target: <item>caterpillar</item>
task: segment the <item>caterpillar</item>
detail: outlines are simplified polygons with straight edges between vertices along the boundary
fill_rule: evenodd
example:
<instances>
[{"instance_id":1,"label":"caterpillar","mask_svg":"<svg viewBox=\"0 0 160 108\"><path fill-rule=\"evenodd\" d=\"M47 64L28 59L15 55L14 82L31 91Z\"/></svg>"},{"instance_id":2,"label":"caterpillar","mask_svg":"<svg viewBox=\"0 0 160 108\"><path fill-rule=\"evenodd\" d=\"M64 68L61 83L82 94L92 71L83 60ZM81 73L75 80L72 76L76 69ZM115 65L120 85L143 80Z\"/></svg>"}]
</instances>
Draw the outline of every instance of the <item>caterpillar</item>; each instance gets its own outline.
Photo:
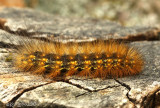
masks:
<instances>
[{"instance_id":1,"label":"caterpillar","mask_svg":"<svg viewBox=\"0 0 160 108\"><path fill-rule=\"evenodd\" d=\"M126 44L125 43L113 41L109 40L110 41L96 40L98 41L86 42L67 42L69 43L55 42L33 41L29 41L25 42L22 46L17 48L16 53L14 56L14 62L13 62L16 68L21 70L25 72L29 72L35 74L41 75L48 78L53 78L62 77L64 78L68 76L74 76L94 78L116 78L121 77L138 74L142 71L144 63L142 56L142 55L137 49Z\"/></svg>"}]
</instances>

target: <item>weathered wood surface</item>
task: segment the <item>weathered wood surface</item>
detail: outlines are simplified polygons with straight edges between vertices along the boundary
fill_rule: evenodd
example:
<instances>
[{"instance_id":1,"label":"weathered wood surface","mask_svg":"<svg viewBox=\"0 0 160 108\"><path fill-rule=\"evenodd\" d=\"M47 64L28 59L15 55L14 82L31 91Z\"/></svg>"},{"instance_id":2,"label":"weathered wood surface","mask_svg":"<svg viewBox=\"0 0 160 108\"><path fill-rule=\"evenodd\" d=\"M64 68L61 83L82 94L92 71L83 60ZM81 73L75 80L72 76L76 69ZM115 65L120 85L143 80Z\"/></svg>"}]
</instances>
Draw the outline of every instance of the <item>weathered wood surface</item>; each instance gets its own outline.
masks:
<instances>
[{"instance_id":1,"label":"weathered wood surface","mask_svg":"<svg viewBox=\"0 0 160 108\"><path fill-rule=\"evenodd\" d=\"M59 16L53 16L48 14L27 9L4 8L0 10L0 54L0 107L23 107L32 106L33 108L38 107L45 107L74 108L97 108L120 107L142 107L146 105L147 107L160 106L160 54L159 29L152 27L123 27L120 25L113 22L105 21L100 21L93 19L64 18ZM131 42L130 44L139 48L142 52L144 56L145 62L145 66L143 72L138 75L129 77L114 79L108 79L104 80L98 79L92 79L70 78L69 82L65 82L61 81L55 82L49 79L45 79L40 76L34 76L27 73L23 73L16 70L12 67L11 62L6 62L6 55L13 51L10 46L18 43L20 41L26 38L25 37L40 39L49 39L67 41L85 41L97 39L106 39L111 38L123 40L137 41L139 42ZM144 41L146 40L153 40L151 41Z\"/></svg>"}]
</instances>

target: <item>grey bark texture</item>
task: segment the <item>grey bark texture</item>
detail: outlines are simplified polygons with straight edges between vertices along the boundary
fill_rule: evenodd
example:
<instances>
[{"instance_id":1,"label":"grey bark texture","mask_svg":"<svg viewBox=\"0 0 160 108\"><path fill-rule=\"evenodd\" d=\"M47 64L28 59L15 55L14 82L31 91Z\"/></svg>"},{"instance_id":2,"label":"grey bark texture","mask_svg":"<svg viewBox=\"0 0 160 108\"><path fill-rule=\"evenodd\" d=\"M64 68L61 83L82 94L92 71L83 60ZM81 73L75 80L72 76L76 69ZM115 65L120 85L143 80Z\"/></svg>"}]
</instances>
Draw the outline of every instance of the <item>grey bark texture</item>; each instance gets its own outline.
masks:
<instances>
[{"instance_id":1,"label":"grey bark texture","mask_svg":"<svg viewBox=\"0 0 160 108\"><path fill-rule=\"evenodd\" d=\"M7 8L0 9L0 107L5 107L7 108L12 107L16 108L21 107L30 107L35 108L39 107L66 108L102 108L119 107L132 108L136 107L141 108L145 108L160 107L160 56L159 28L153 27L142 27L138 26L130 27L124 27L114 22L97 20L95 19L66 18L65 17L55 16L48 14L36 11L29 9ZM12 49L14 45L19 45L20 42L27 38L44 40L61 41L67 42L70 41L90 41L98 39L106 40L110 38L117 40L128 41L131 46L135 46L141 51L144 56L145 64L143 72L138 75L134 76L127 77L115 79L86 79L82 78L72 77L66 82L62 81L54 81L50 79L45 79L41 76L34 76L28 73L19 72L13 67L11 62L8 62L8 57L14 50Z\"/></svg>"}]
</instances>

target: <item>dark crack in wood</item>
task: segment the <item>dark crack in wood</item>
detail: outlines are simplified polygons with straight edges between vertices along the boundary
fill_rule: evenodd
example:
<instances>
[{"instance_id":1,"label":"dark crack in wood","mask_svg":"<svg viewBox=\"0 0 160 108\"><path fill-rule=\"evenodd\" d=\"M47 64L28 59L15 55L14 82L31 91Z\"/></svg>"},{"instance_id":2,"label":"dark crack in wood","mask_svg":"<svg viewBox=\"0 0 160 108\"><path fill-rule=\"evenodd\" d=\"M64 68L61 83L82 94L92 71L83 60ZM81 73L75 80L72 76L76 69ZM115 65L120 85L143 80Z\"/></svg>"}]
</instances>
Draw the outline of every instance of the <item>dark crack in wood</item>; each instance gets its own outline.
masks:
<instances>
[{"instance_id":1,"label":"dark crack in wood","mask_svg":"<svg viewBox=\"0 0 160 108\"><path fill-rule=\"evenodd\" d=\"M128 88L128 91L126 95L126 96L130 102L132 102L134 105L136 103L136 99L130 97L129 94L129 93L131 89L131 87L125 83L122 82L117 79L113 79L122 86L126 88L127 90Z\"/></svg>"},{"instance_id":2,"label":"dark crack in wood","mask_svg":"<svg viewBox=\"0 0 160 108\"><path fill-rule=\"evenodd\" d=\"M29 91L33 90L39 87L53 83L53 81L49 81L51 82L48 82L44 84L42 84L35 86L24 89L17 94L19 95L17 95L11 100L7 103L5 104L5 108L14 108L14 105L17 100L18 98L19 100L19 96L20 97L25 93Z\"/></svg>"},{"instance_id":3,"label":"dark crack in wood","mask_svg":"<svg viewBox=\"0 0 160 108\"><path fill-rule=\"evenodd\" d=\"M61 80L61 81L72 85L78 88L85 90L89 92L96 92L110 88L117 87L119 87L119 85L108 86L100 89L96 89L92 90L88 88L86 88L80 85L81 84L76 84L67 79L63 80ZM83 92L83 94L84 94L84 93Z\"/></svg>"},{"instance_id":4,"label":"dark crack in wood","mask_svg":"<svg viewBox=\"0 0 160 108\"><path fill-rule=\"evenodd\" d=\"M124 83L119 81L120 80L114 79L115 81L126 88L130 91L131 90L130 86Z\"/></svg>"},{"instance_id":5,"label":"dark crack in wood","mask_svg":"<svg viewBox=\"0 0 160 108\"><path fill-rule=\"evenodd\" d=\"M84 95L90 92L91 91L93 92L91 93L96 92L100 92L98 91L104 90L110 88L119 87L121 85L116 85L118 86L115 85L113 86L108 86L101 89L90 90L90 91L80 94L74 97L76 97L76 98ZM84 89L84 87L79 88L82 89Z\"/></svg>"},{"instance_id":6,"label":"dark crack in wood","mask_svg":"<svg viewBox=\"0 0 160 108\"><path fill-rule=\"evenodd\" d=\"M90 92L85 92L81 94L75 96L76 98L84 95Z\"/></svg>"}]
</instances>

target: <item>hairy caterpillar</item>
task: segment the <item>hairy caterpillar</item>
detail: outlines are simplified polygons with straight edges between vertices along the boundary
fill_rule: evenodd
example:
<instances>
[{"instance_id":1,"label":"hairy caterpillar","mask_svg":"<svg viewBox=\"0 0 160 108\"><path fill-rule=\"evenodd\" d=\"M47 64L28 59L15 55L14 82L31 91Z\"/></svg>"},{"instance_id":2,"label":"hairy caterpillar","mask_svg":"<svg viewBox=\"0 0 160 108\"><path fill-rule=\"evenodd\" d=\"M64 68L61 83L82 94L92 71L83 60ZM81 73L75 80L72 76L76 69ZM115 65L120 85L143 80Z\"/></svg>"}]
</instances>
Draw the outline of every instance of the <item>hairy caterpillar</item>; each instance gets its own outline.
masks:
<instances>
[{"instance_id":1,"label":"hairy caterpillar","mask_svg":"<svg viewBox=\"0 0 160 108\"><path fill-rule=\"evenodd\" d=\"M49 42L39 41L30 41L24 42L24 45L18 48L14 57L14 63L17 68L22 70L26 72L30 72L34 74L39 74L49 78L64 77L75 75L78 76L94 78L116 78L130 75L134 75L139 73L142 71L143 67L143 61L141 53L138 52L136 48L131 47L123 43L119 43L115 41L106 41L98 40L100 41L86 42L70 42L66 43L58 42L53 43Z\"/></svg>"}]
</instances>

